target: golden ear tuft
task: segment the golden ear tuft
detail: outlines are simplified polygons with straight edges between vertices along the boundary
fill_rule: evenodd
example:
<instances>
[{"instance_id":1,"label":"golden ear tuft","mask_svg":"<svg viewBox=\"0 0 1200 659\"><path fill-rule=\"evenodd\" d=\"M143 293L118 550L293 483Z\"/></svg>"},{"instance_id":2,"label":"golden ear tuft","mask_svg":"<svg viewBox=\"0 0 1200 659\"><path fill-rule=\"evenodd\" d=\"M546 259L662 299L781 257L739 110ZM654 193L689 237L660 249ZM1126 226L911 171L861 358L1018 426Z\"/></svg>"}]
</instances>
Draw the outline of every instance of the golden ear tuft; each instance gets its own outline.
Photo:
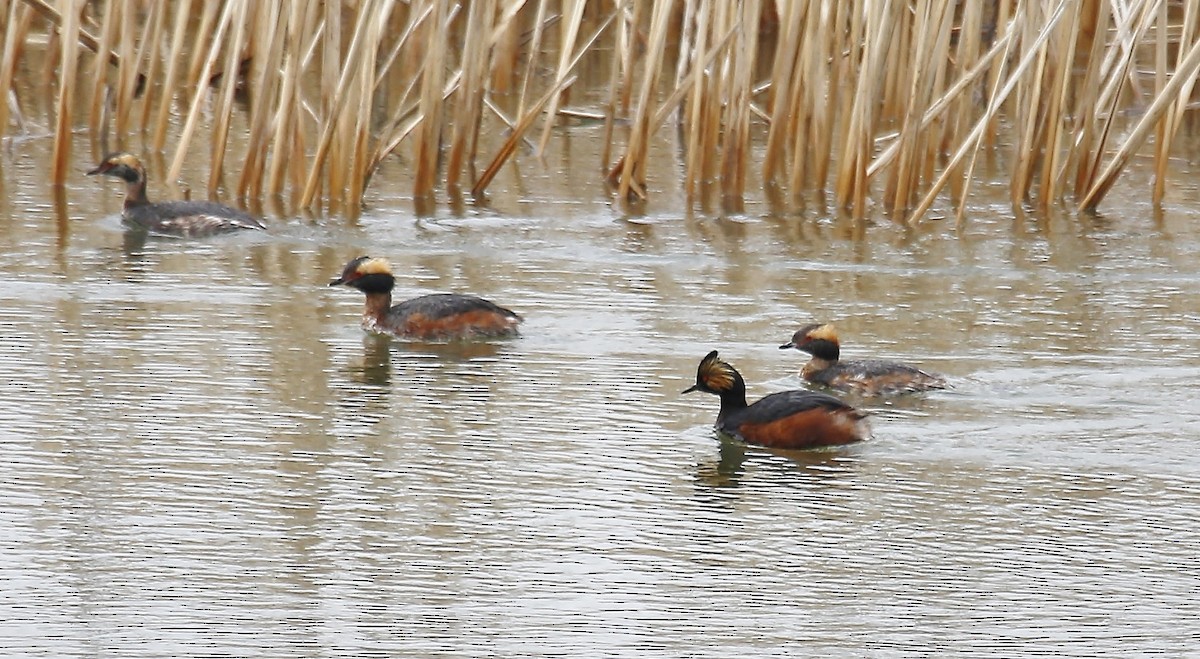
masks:
<instances>
[{"instance_id":1,"label":"golden ear tuft","mask_svg":"<svg viewBox=\"0 0 1200 659\"><path fill-rule=\"evenodd\" d=\"M698 368L698 380L707 388L714 391L726 391L733 388L737 375L735 369L727 363L718 358L718 353L714 350L703 359Z\"/></svg>"},{"instance_id":2,"label":"golden ear tuft","mask_svg":"<svg viewBox=\"0 0 1200 659\"><path fill-rule=\"evenodd\" d=\"M131 154L127 153L120 153L112 155L108 158L108 162L114 165L124 165L128 167L136 169L141 167L141 163L139 159Z\"/></svg>"},{"instance_id":3,"label":"golden ear tuft","mask_svg":"<svg viewBox=\"0 0 1200 659\"><path fill-rule=\"evenodd\" d=\"M821 340L830 341L834 343L838 343L838 337L834 325L827 323L815 327L807 332L806 337L812 340Z\"/></svg>"},{"instance_id":4,"label":"golden ear tuft","mask_svg":"<svg viewBox=\"0 0 1200 659\"><path fill-rule=\"evenodd\" d=\"M359 264L356 269L357 273L362 276L377 274L383 274L392 275L391 265L386 259L380 258L368 258Z\"/></svg>"}]
</instances>

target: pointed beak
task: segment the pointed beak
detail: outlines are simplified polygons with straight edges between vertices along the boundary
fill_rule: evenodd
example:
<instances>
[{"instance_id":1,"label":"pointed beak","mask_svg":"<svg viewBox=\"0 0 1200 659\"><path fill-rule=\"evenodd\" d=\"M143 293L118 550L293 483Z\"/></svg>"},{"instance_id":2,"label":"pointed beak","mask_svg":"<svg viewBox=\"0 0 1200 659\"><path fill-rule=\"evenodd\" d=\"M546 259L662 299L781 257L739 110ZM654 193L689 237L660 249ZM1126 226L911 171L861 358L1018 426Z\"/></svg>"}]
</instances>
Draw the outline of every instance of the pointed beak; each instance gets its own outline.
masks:
<instances>
[{"instance_id":1,"label":"pointed beak","mask_svg":"<svg viewBox=\"0 0 1200 659\"><path fill-rule=\"evenodd\" d=\"M779 345L779 349L789 349L794 348L796 347L793 341L788 343L783 345Z\"/></svg>"},{"instance_id":2,"label":"pointed beak","mask_svg":"<svg viewBox=\"0 0 1200 659\"><path fill-rule=\"evenodd\" d=\"M108 170L107 163L102 163L94 168L85 173L88 175L104 174Z\"/></svg>"},{"instance_id":3,"label":"pointed beak","mask_svg":"<svg viewBox=\"0 0 1200 659\"><path fill-rule=\"evenodd\" d=\"M692 385L692 386L682 391L681 393L684 394L690 393L698 390L699 385Z\"/></svg>"},{"instance_id":4,"label":"pointed beak","mask_svg":"<svg viewBox=\"0 0 1200 659\"><path fill-rule=\"evenodd\" d=\"M343 285L347 282L344 277L338 277L338 278L331 280L328 285L331 287L334 286Z\"/></svg>"}]
</instances>

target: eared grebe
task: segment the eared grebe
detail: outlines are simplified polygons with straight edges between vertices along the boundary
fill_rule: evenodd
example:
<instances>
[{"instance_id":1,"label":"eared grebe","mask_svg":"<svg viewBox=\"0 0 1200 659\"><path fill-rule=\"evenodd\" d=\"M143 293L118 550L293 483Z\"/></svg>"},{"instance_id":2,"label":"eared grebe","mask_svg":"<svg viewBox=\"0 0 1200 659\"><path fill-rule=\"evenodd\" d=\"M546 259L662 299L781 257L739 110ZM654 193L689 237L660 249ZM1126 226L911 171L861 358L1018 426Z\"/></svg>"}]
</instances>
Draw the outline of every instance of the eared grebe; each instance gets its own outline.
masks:
<instances>
[{"instance_id":1,"label":"eared grebe","mask_svg":"<svg viewBox=\"0 0 1200 659\"><path fill-rule=\"evenodd\" d=\"M695 384L683 392L702 391L720 396L720 408L715 425L718 430L745 442L780 449L803 449L852 443L866 439L871 434L864 414L830 395L806 390L792 390L771 394L747 406L744 380L732 366L718 358L718 352L713 350L699 363Z\"/></svg>"},{"instance_id":2,"label":"eared grebe","mask_svg":"<svg viewBox=\"0 0 1200 659\"><path fill-rule=\"evenodd\" d=\"M780 346L780 350L792 348L811 354L811 359L802 367L801 376L807 381L844 391L851 391L866 395L884 395L906 393L946 388L947 384L942 376L926 372L915 367L900 363L880 360L863 360L839 361L840 347L835 328L830 324L810 324L795 332L790 342Z\"/></svg>"},{"instance_id":3,"label":"eared grebe","mask_svg":"<svg viewBox=\"0 0 1200 659\"><path fill-rule=\"evenodd\" d=\"M395 282L390 265L386 260L363 256L350 261L339 278L330 282L330 286L344 285L356 288L366 294L366 304L361 325L366 331L414 339L438 341L481 338L500 338L516 336L522 319L514 312L478 297L455 294L435 294L422 296L391 306L391 293Z\"/></svg>"},{"instance_id":4,"label":"eared grebe","mask_svg":"<svg viewBox=\"0 0 1200 659\"><path fill-rule=\"evenodd\" d=\"M122 179L126 184L126 193L122 217L127 226L156 234L183 237L202 237L244 230L262 230L266 227L257 219L247 213L225 205L209 201L174 201L151 203L146 196L147 181L145 169L139 159L129 153L116 153L108 156L87 174L103 174Z\"/></svg>"}]
</instances>

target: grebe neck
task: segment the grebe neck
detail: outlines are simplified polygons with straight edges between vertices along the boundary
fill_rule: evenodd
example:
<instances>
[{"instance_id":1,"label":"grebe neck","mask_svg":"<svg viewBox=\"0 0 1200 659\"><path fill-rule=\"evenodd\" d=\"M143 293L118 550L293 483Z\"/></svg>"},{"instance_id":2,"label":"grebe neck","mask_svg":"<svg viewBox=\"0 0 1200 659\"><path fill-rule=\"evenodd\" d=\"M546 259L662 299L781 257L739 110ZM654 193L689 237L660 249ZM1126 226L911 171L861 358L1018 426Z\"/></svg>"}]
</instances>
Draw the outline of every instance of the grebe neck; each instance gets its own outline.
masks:
<instances>
[{"instance_id":1,"label":"grebe neck","mask_svg":"<svg viewBox=\"0 0 1200 659\"><path fill-rule=\"evenodd\" d=\"M836 358L832 360L825 359L814 356L803 366L801 373L802 377L807 377L811 375L825 370L834 366L837 362Z\"/></svg>"},{"instance_id":2,"label":"grebe neck","mask_svg":"<svg viewBox=\"0 0 1200 659\"><path fill-rule=\"evenodd\" d=\"M143 177L138 180L126 182L126 191L124 205L125 208L148 205L150 203L147 197L146 190L146 182Z\"/></svg>"},{"instance_id":3,"label":"grebe neck","mask_svg":"<svg viewBox=\"0 0 1200 659\"><path fill-rule=\"evenodd\" d=\"M391 306L391 292L367 292L363 318L363 322L364 326L373 327L379 326L386 316Z\"/></svg>"},{"instance_id":4,"label":"grebe neck","mask_svg":"<svg viewBox=\"0 0 1200 659\"><path fill-rule=\"evenodd\" d=\"M729 415L747 407L746 397L744 388L738 388L733 390L719 393L720 401L720 407L717 418L717 423L720 424Z\"/></svg>"}]
</instances>

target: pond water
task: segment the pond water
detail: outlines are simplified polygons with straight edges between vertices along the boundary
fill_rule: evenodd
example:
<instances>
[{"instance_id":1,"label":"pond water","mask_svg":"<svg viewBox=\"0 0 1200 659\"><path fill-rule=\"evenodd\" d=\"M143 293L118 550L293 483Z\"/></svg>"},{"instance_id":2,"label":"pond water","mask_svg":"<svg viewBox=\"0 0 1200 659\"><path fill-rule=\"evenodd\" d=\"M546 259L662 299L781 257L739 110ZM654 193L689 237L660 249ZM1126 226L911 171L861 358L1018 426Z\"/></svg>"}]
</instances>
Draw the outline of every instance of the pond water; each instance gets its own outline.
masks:
<instances>
[{"instance_id":1,"label":"pond water","mask_svg":"<svg viewBox=\"0 0 1200 659\"><path fill-rule=\"evenodd\" d=\"M906 656L914 654L1182 655L1199 649L1200 430L1195 383L1200 345L1200 189L1191 162L1181 161L1162 212L1149 208L1146 173L1130 172L1095 218L1054 209L1047 215L1014 216L1003 185L978 184L963 229L943 220L908 231L878 217L862 231L824 211L779 216L755 200L738 216L686 212L669 168L644 213L624 214L597 184L587 128L563 132L544 168L526 163L525 182L497 185L488 206L441 204L433 216L415 218L401 162L378 178L363 216L308 218L268 211L269 233L200 241L134 240L121 230L119 186L82 175L98 155L77 144L78 174L57 193L44 185L49 139L9 142L0 160L0 527L0 654L85 657L565 656ZM873 440L838 450L785 454L735 444L714 435L715 397L681 394L704 353L716 348L746 376L752 398L800 385L801 354L777 349L799 325L816 320L837 322L846 356L900 358L949 375L952 390L890 400L849 399L872 414ZM362 253L388 257L399 271L398 297L443 290L481 294L526 316L520 339L472 345L412 344L365 336L358 327L362 295L325 284ZM161 179L151 179L153 196L173 196Z\"/></svg>"}]
</instances>

